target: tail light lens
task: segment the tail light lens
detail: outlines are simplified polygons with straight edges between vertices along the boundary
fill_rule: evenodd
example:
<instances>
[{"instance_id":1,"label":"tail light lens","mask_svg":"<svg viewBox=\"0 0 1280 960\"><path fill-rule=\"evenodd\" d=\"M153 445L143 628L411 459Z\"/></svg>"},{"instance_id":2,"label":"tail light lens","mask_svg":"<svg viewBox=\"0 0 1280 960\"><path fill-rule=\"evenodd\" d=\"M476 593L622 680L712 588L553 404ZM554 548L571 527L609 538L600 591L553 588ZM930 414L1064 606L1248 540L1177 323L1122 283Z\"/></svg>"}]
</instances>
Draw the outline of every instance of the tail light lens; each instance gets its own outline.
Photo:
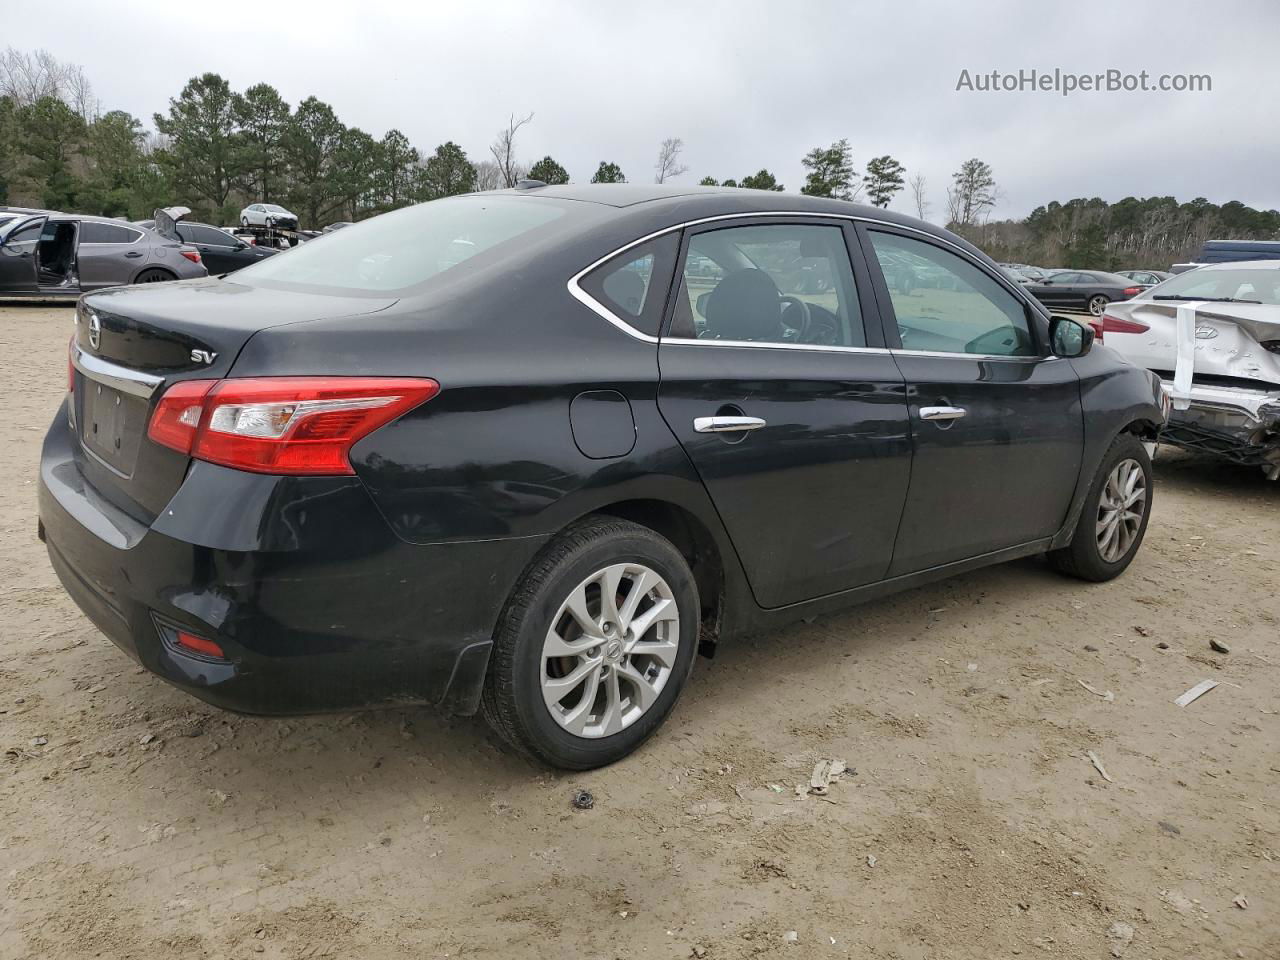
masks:
<instances>
[{"instance_id":1,"label":"tail light lens","mask_svg":"<svg viewBox=\"0 0 1280 960\"><path fill-rule=\"evenodd\" d=\"M1139 285L1124 288L1122 292L1124 296L1130 297L1135 296L1141 292L1143 288Z\"/></svg>"},{"instance_id":2,"label":"tail light lens","mask_svg":"<svg viewBox=\"0 0 1280 960\"><path fill-rule=\"evenodd\" d=\"M1102 318L1102 325L1097 338L1100 342L1106 333L1144 333L1150 329L1149 325L1133 320L1119 318L1105 313Z\"/></svg>"},{"instance_id":3,"label":"tail light lens","mask_svg":"<svg viewBox=\"0 0 1280 960\"><path fill-rule=\"evenodd\" d=\"M181 256L190 261L197 264L201 263L201 257L198 251L191 250L184 250L179 252Z\"/></svg>"},{"instance_id":4,"label":"tail light lens","mask_svg":"<svg viewBox=\"0 0 1280 960\"><path fill-rule=\"evenodd\" d=\"M440 389L438 381L422 378L286 377L181 382L168 389L156 407L148 432L151 440L198 459L242 470L279 475L354 475L349 457L351 446L367 435L436 395Z\"/></svg>"}]
</instances>

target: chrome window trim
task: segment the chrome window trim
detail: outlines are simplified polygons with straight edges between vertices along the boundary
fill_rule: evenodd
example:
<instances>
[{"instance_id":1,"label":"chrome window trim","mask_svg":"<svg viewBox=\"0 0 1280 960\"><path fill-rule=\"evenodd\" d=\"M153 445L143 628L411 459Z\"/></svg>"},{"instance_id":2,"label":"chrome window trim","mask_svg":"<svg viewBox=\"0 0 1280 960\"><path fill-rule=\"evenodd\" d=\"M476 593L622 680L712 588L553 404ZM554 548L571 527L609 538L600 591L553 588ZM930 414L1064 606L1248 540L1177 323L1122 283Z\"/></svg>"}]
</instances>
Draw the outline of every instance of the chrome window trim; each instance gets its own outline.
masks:
<instances>
[{"instance_id":1,"label":"chrome window trim","mask_svg":"<svg viewBox=\"0 0 1280 960\"><path fill-rule=\"evenodd\" d=\"M836 220L885 226L915 234L937 243L953 248L956 253L999 283L1018 300L1038 313L1044 309L1015 284L988 271L961 246L946 238L911 226L864 216L807 211L764 211L725 214L685 221L660 229L630 242L604 255L573 275L567 282L567 293L593 312L632 338L655 345L661 343L735 346L853 352L901 353L915 356L960 357L976 359L1034 361L1053 359L1052 355L1029 357L959 353L932 352L883 348L692 339L671 337L664 340L638 330L587 293L579 284L582 278L603 264L628 250L669 233L714 222L775 217Z\"/></svg>"},{"instance_id":2,"label":"chrome window trim","mask_svg":"<svg viewBox=\"0 0 1280 960\"><path fill-rule=\"evenodd\" d=\"M76 344L72 354L72 365L89 379L133 396L148 399L163 382L163 378L142 373L110 362L86 353Z\"/></svg>"}]
</instances>

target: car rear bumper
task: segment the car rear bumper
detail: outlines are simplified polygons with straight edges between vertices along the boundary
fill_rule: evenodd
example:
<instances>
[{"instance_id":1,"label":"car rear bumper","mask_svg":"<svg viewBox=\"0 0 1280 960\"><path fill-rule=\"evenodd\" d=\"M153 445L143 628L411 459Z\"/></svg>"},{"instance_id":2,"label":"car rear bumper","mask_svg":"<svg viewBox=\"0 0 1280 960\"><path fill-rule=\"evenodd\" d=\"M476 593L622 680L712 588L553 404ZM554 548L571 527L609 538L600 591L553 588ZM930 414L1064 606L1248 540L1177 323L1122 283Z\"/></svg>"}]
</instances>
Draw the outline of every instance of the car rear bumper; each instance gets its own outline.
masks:
<instances>
[{"instance_id":1,"label":"car rear bumper","mask_svg":"<svg viewBox=\"0 0 1280 960\"><path fill-rule=\"evenodd\" d=\"M1196 384L1191 387L1188 409L1173 411L1161 439L1187 449L1211 453L1245 465L1267 466L1280 464L1280 389L1269 390L1219 385ZM1163 384L1166 391L1172 391L1172 384L1166 380Z\"/></svg>"},{"instance_id":2,"label":"car rear bumper","mask_svg":"<svg viewBox=\"0 0 1280 960\"><path fill-rule=\"evenodd\" d=\"M539 537L413 545L396 537L357 478L285 478L246 474L196 462L167 509L148 527L115 508L85 484L76 463L73 436L60 412L43 445L39 491L39 529L55 571L69 594L101 631L152 673L217 706L246 713L290 714L426 703L456 713L471 713L478 707L495 622L514 582L541 542ZM212 658L188 652L174 641L179 629L219 644L226 657Z\"/></svg>"}]
</instances>

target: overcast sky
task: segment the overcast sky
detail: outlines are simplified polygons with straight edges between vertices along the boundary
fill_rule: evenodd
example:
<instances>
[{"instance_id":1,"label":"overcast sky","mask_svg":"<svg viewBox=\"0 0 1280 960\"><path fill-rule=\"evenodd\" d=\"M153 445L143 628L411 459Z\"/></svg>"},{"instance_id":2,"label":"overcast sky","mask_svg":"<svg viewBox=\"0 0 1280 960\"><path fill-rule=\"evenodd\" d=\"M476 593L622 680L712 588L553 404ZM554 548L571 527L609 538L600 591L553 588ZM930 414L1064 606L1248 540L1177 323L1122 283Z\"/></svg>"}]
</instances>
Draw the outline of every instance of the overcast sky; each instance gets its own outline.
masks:
<instances>
[{"instance_id":1,"label":"overcast sky","mask_svg":"<svg viewBox=\"0 0 1280 960\"><path fill-rule=\"evenodd\" d=\"M684 138L685 180L736 178L767 166L792 191L804 182L800 158L813 146L848 137L859 172L870 157L888 153L928 179L934 219L945 215L945 187L960 161L976 155L992 164L1002 196L996 215L1023 217L1038 204L1080 196L1170 195L1280 208L1280 2L1265 0L1060 3L996 2L660 2L354 2L350 0L275 0L233 5L147 0L112 6L91 0L60 0L56 7L6 0L1 42L28 49L42 47L85 68L105 109L124 108L148 123L193 74L215 70L238 88L269 81L293 104L312 94L332 104L343 121L377 136L397 126L424 152L451 138L478 160L510 112L536 114L518 142L521 159L529 163L550 152L578 182L588 180L600 160L617 161L631 181L651 181L658 143L668 135ZM1083 73L1107 71L1211 75L1211 93L957 92L960 74L1032 70ZM907 190L891 206L914 213Z\"/></svg>"}]
</instances>

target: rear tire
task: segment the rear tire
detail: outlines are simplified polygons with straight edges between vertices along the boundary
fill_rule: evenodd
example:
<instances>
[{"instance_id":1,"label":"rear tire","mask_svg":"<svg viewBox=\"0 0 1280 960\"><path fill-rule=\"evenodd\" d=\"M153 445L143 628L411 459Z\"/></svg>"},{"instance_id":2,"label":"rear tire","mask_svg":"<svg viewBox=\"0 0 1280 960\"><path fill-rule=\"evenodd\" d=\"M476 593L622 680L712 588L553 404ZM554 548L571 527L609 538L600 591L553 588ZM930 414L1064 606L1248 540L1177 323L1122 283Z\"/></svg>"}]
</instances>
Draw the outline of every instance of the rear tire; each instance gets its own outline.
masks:
<instances>
[{"instance_id":1,"label":"rear tire","mask_svg":"<svg viewBox=\"0 0 1280 960\"><path fill-rule=\"evenodd\" d=\"M1091 315L1098 317L1102 316L1106 307L1110 301L1105 295L1095 295L1088 300L1088 309Z\"/></svg>"},{"instance_id":2,"label":"rear tire","mask_svg":"<svg viewBox=\"0 0 1280 960\"><path fill-rule=\"evenodd\" d=\"M249 221L247 217L241 216L241 223L243 227L248 228L249 226Z\"/></svg>"},{"instance_id":3,"label":"rear tire","mask_svg":"<svg viewBox=\"0 0 1280 960\"><path fill-rule=\"evenodd\" d=\"M159 268L149 268L140 272L134 280L134 284L140 284L172 281L177 279L176 275L166 270Z\"/></svg>"},{"instance_id":4,"label":"rear tire","mask_svg":"<svg viewBox=\"0 0 1280 960\"><path fill-rule=\"evenodd\" d=\"M485 720L513 747L551 766L582 771L612 763L631 753L660 726L673 707L692 670L699 632L699 599L693 575L682 555L669 541L644 526L612 518L593 518L571 526L543 549L514 590L500 618L482 699Z\"/></svg>"},{"instance_id":5,"label":"rear tire","mask_svg":"<svg viewBox=\"0 0 1280 960\"><path fill-rule=\"evenodd\" d=\"M1062 573L1092 582L1104 582L1119 576L1131 563L1143 540L1150 515L1152 499L1152 472L1149 454L1139 438L1129 433L1122 433L1113 442L1102 460L1089 490L1071 542L1066 547L1049 553L1050 563Z\"/></svg>"}]
</instances>

